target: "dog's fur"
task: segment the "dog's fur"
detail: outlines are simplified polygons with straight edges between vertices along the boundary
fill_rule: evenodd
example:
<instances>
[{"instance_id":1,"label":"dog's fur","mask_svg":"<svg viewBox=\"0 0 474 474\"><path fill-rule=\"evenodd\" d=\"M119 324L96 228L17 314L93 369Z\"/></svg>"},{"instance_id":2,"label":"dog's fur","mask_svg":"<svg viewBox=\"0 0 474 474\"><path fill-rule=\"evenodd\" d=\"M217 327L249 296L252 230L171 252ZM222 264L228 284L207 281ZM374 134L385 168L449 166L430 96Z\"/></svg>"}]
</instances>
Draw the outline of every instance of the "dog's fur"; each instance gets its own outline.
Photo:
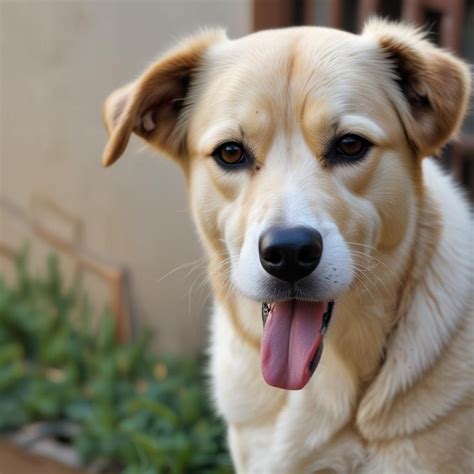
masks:
<instances>
[{"instance_id":1,"label":"dog's fur","mask_svg":"<svg viewBox=\"0 0 474 474\"><path fill-rule=\"evenodd\" d=\"M194 218L209 258L209 274L215 298L211 343L211 370L216 406L227 422L230 448L238 473L360 472L365 473L465 473L473 471L473 438L472 221L468 206L454 184L431 158L460 128L470 94L470 70L459 60L429 43L419 31L407 26L372 20L360 36L325 28L304 27L259 32L231 42L222 31L207 31L189 39L161 58L134 82L113 93L106 102L104 115L110 138L104 154L104 165L111 165L124 151L132 131L180 164L187 179ZM323 259L312 277L316 298L337 301L320 364L307 386L301 391L286 391L266 385L260 372L259 350L262 333L261 302L272 297L267 275L259 263L257 244L261 231L278 222L316 227L324 238ZM334 135L343 133L357 133L368 137L375 145L363 160L352 165L329 166L324 159L325 148ZM256 157L255 167L235 172L224 171L212 157L214 149L224 141L244 141Z\"/></svg>"}]
</instances>

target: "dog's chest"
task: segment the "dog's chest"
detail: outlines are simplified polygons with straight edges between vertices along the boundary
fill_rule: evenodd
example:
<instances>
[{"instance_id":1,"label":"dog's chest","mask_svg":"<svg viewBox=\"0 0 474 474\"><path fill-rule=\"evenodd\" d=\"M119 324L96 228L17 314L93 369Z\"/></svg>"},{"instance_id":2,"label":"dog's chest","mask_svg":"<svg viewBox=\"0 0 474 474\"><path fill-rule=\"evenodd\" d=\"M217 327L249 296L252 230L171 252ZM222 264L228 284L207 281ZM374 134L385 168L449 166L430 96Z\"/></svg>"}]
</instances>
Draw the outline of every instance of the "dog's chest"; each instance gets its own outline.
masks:
<instances>
[{"instance_id":1,"label":"dog's chest","mask_svg":"<svg viewBox=\"0 0 474 474\"><path fill-rule=\"evenodd\" d=\"M335 462L339 467L344 465L342 472L354 472L355 466L364 459L365 453L357 434L346 428L353 414L354 400L356 390L350 373L342 375L346 368L338 365L337 360L329 349L323 355L328 361L321 360L320 366L307 387L301 391L285 391L268 386L263 380L260 368L260 360L258 352L247 344L235 330L224 310L217 308L213 318L211 356L211 369L214 395L219 412L223 415L230 429L230 444L234 461L242 472L268 472L270 465L277 473L281 467L284 472L291 472L297 466L305 471L310 466L328 470ZM333 459L332 449L339 453L337 460ZM330 377L334 372L341 374L339 378ZM349 454L341 458L340 453L345 451ZM327 362L335 359L332 366ZM323 386L328 390L319 390Z\"/></svg>"}]
</instances>

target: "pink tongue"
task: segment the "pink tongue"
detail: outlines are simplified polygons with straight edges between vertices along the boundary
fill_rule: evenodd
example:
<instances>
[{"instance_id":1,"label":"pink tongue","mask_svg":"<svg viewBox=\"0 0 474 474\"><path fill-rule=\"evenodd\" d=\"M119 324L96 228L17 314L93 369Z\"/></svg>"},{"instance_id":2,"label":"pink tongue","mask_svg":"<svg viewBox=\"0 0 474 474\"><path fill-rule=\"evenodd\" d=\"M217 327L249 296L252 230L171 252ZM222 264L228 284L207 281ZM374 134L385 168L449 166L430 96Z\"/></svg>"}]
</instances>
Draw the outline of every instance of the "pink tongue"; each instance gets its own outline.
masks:
<instances>
[{"instance_id":1,"label":"pink tongue","mask_svg":"<svg viewBox=\"0 0 474 474\"><path fill-rule=\"evenodd\" d=\"M326 303L320 302L304 302L295 300L273 303L271 313L265 325L261 349L261 365L263 377L268 384L277 387L290 390L298 390L304 387L310 379L313 372L309 367L322 341L320 330Z\"/></svg>"}]
</instances>

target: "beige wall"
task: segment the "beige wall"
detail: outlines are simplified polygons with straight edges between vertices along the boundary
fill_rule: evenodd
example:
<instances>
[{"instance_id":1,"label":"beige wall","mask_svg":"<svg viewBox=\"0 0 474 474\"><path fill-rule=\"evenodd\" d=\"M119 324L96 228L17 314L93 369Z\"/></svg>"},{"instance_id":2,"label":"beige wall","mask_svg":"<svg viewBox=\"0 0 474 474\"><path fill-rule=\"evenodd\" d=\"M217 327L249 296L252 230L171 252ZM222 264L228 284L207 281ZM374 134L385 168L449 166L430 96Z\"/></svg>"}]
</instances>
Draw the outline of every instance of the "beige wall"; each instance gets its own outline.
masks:
<instances>
[{"instance_id":1,"label":"beige wall","mask_svg":"<svg viewBox=\"0 0 474 474\"><path fill-rule=\"evenodd\" d=\"M133 303L138 321L156 329L158 351L191 352L201 348L206 332L206 312L204 305L208 289L202 286L204 266L186 278L190 266L160 280L167 273L177 267L200 258L202 253L190 220L183 180L177 167L143 148L137 140L132 141L124 159L108 170L101 168L100 157L106 138L101 119L101 104L109 92L131 79L178 38L207 25L227 26L231 38L247 33L251 23L250 0L98 1L0 1L0 57L1 61L0 118L0 191L25 209L30 209L33 196L49 197L84 221L86 232L84 245L108 260L124 264L131 270ZM25 237L16 222L0 211L0 240L16 244ZM87 279L88 286L99 303L103 292L97 279ZM190 299L188 294L196 281Z\"/></svg>"}]
</instances>

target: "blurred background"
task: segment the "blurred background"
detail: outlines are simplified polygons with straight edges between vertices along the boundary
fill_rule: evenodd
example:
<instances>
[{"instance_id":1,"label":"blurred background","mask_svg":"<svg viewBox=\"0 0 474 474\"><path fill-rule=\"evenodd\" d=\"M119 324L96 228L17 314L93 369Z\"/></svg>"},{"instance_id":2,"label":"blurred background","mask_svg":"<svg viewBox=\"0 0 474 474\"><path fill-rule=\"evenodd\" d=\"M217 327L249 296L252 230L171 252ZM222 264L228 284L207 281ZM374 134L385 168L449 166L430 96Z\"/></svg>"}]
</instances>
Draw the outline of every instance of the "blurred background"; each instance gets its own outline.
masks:
<instances>
[{"instance_id":1,"label":"blurred background","mask_svg":"<svg viewBox=\"0 0 474 474\"><path fill-rule=\"evenodd\" d=\"M105 98L114 89L130 81L177 40L205 26L223 25L232 39L261 29L301 25L325 25L357 32L371 14L410 21L428 28L432 40L474 63L474 0L157 0L153 1L25 0L0 0L0 429L21 449L15 458L10 443L4 451L0 443L0 472L39 472L38 458L28 458L25 449L62 458L62 463L113 472L230 472L222 427L209 408L199 359L205 345L210 300L202 251L191 222L184 182L178 167L147 149L135 138L123 158L110 169L102 169L100 157L107 139L100 112ZM473 199L474 119L468 119L458 141L448 146L440 158ZM47 472L66 472L58 465L41 458ZM22 467L8 468L1 463L25 462ZM99 417L104 428L102 433L96 430ZM189 385L190 392L182 392L182 385ZM144 343L143 333L152 336Z\"/></svg>"}]
</instances>

